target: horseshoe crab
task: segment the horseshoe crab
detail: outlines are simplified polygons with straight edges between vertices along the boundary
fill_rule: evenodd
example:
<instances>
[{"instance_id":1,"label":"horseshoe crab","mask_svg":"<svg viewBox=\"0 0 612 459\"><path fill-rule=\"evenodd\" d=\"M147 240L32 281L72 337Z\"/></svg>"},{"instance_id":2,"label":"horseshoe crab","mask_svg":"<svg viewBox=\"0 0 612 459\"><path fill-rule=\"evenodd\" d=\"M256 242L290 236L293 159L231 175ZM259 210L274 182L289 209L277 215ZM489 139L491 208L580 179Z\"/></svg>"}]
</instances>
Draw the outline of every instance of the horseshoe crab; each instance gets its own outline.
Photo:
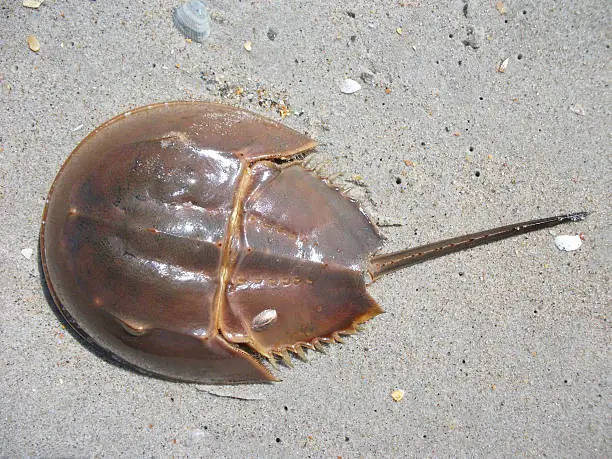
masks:
<instances>
[{"instance_id":1,"label":"horseshoe crab","mask_svg":"<svg viewBox=\"0 0 612 459\"><path fill-rule=\"evenodd\" d=\"M383 244L377 229L356 203L305 167L302 157L316 145L313 140L287 127L244 110L225 105L196 102L175 102L146 106L115 117L94 130L76 148L63 165L50 190L44 211L40 238L42 263L47 284L59 311L79 334L117 359L147 374L183 381L226 384L263 382L278 380L263 362L281 358L290 365L289 352L305 359L304 348L320 349L322 343L337 342L382 311L366 290L366 284L391 271L452 252L585 217L583 212L520 223L385 255L376 254Z\"/></svg>"}]
</instances>

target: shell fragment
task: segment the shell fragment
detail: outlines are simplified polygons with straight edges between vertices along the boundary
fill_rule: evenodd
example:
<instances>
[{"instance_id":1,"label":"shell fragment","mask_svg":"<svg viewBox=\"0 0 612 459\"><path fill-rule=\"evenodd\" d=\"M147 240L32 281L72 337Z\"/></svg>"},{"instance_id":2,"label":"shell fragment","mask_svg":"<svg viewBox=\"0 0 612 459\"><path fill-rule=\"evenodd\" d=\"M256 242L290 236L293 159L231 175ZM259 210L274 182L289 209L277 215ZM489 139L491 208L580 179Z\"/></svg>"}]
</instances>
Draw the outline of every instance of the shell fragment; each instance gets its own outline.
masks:
<instances>
[{"instance_id":1,"label":"shell fragment","mask_svg":"<svg viewBox=\"0 0 612 459\"><path fill-rule=\"evenodd\" d=\"M580 248L582 244L582 241L579 235L560 235L555 238L555 244L559 250L568 251L574 251Z\"/></svg>"},{"instance_id":2,"label":"shell fragment","mask_svg":"<svg viewBox=\"0 0 612 459\"><path fill-rule=\"evenodd\" d=\"M26 41L31 51L36 52L40 51L40 44L39 40L33 35L29 35L26 37Z\"/></svg>"},{"instance_id":3,"label":"shell fragment","mask_svg":"<svg viewBox=\"0 0 612 459\"><path fill-rule=\"evenodd\" d=\"M24 0L22 4L23 7L34 9L38 9L44 1L45 0Z\"/></svg>"},{"instance_id":4,"label":"shell fragment","mask_svg":"<svg viewBox=\"0 0 612 459\"><path fill-rule=\"evenodd\" d=\"M345 94L351 94L356 92L360 90L361 89L361 85L356 81L351 79L345 79L342 84L340 88L340 91Z\"/></svg>"}]
</instances>

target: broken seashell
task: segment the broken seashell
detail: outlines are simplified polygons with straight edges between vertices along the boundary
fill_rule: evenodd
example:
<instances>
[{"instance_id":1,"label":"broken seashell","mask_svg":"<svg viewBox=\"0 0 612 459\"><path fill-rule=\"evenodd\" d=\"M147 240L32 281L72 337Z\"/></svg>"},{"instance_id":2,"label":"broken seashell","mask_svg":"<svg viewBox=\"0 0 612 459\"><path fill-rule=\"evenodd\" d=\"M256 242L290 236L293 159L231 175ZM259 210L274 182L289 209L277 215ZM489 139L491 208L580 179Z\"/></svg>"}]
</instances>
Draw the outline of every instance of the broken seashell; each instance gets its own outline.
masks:
<instances>
[{"instance_id":1,"label":"broken seashell","mask_svg":"<svg viewBox=\"0 0 612 459\"><path fill-rule=\"evenodd\" d=\"M176 8L173 15L173 21L177 29L187 38L197 42L201 42L210 35L210 17L207 11L204 3L198 0L193 0Z\"/></svg>"},{"instance_id":2,"label":"broken seashell","mask_svg":"<svg viewBox=\"0 0 612 459\"><path fill-rule=\"evenodd\" d=\"M355 93L361 89L361 85L357 82L355 80L349 79L345 79L340 89L342 93L349 94Z\"/></svg>"},{"instance_id":3,"label":"broken seashell","mask_svg":"<svg viewBox=\"0 0 612 459\"><path fill-rule=\"evenodd\" d=\"M509 59L510 58L506 58L498 63L496 67L497 72L500 73L505 73L506 70L508 65Z\"/></svg>"},{"instance_id":4,"label":"broken seashell","mask_svg":"<svg viewBox=\"0 0 612 459\"><path fill-rule=\"evenodd\" d=\"M38 9L44 1L45 0L24 0L22 4L23 7L34 9Z\"/></svg>"},{"instance_id":5,"label":"broken seashell","mask_svg":"<svg viewBox=\"0 0 612 459\"><path fill-rule=\"evenodd\" d=\"M572 251L576 250L581 247L582 243L581 237L578 235L559 235L554 239L555 244L559 250L568 251Z\"/></svg>"}]
</instances>

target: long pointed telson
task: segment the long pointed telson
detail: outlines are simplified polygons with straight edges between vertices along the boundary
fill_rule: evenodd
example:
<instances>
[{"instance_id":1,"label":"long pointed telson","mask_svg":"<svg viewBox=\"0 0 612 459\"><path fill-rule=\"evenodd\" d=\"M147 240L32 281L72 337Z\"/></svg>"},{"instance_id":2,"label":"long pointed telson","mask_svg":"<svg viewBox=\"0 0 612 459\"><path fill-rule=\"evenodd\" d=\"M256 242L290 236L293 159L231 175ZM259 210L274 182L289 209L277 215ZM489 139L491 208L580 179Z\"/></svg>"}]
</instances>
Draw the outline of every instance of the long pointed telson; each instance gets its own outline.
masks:
<instances>
[{"instance_id":1,"label":"long pointed telson","mask_svg":"<svg viewBox=\"0 0 612 459\"><path fill-rule=\"evenodd\" d=\"M384 311L367 292L361 269L368 266L373 278L408 265L477 245L569 221L581 220L586 214L580 213L512 225L387 255L373 256L383 245L383 237L354 200L309 168L307 155L316 145L312 139L287 127L236 107L202 102L172 102L141 107L111 119L89 134L66 160L51 187L43 214L40 238L41 260L49 291L69 324L98 350L147 374L175 380L212 384L264 383L278 380L261 361L291 366L291 355L305 358L302 348L321 351Z\"/></svg>"},{"instance_id":2,"label":"long pointed telson","mask_svg":"<svg viewBox=\"0 0 612 459\"><path fill-rule=\"evenodd\" d=\"M373 281L383 275L397 270L406 267L449 254L485 244L568 222L574 222L582 220L588 215L587 211L545 218L509 225L445 240L418 247L372 257L368 267L368 271Z\"/></svg>"}]
</instances>

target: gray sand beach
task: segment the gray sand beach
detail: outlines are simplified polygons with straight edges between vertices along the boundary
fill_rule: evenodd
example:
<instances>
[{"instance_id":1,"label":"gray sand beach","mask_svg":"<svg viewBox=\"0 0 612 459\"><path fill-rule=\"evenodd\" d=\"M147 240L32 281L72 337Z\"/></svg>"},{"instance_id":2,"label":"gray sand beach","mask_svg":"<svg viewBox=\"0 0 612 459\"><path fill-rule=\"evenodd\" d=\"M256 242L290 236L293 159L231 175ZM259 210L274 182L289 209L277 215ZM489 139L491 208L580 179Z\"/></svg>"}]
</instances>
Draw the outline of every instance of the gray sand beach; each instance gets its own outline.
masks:
<instances>
[{"instance_id":1,"label":"gray sand beach","mask_svg":"<svg viewBox=\"0 0 612 459\"><path fill-rule=\"evenodd\" d=\"M179 0L126 1L45 0L38 8L25 8L20 0L0 3L0 457L316 457L611 457L610 329L611 191L610 1L459 0L353 1L210 0L211 35L201 43L187 41L173 25L172 13ZM173 100L201 100L235 105L280 122L317 140L316 161L354 193L386 238L385 252L525 220L577 211L590 211L588 219L450 255L385 276L367 289L386 312L366 324L364 331L326 348L326 353L308 352L309 361L274 370L282 382L265 385L216 386L176 383L144 376L103 359L85 347L58 317L44 290L37 239L47 192L62 163L86 135L109 118L142 105ZM577 251L560 251L553 241L560 234L583 234L584 243ZM362 87L350 95L340 91L346 78ZM391 398L396 389L404 392L401 401Z\"/></svg>"}]
</instances>

